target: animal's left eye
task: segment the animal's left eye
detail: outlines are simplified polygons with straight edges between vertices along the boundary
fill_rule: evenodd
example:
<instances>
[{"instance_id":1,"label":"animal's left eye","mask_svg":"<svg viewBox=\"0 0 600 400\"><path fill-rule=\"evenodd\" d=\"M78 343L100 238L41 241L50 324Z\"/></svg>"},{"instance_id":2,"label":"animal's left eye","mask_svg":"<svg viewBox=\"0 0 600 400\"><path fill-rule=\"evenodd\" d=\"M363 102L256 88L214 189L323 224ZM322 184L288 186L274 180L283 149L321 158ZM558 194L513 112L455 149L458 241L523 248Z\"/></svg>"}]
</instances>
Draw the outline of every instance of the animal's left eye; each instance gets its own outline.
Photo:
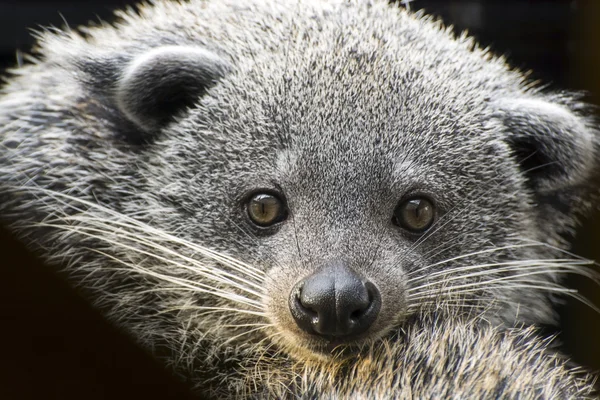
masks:
<instances>
[{"instance_id":1,"label":"animal's left eye","mask_svg":"<svg viewBox=\"0 0 600 400\"><path fill-rule=\"evenodd\" d=\"M255 224L262 227L270 226L282 221L287 217L287 214L285 206L282 200L274 195L266 193L259 193L252 196L247 203L247 211L249 219Z\"/></svg>"},{"instance_id":2,"label":"animal's left eye","mask_svg":"<svg viewBox=\"0 0 600 400\"><path fill-rule=\"evenodd\" d=\"M432 225L435 215L435 211L433 203L429 200L423 197L414 197L400 203L395 209L393 217L393 222L397 225L413 233L420 233L425 231Z\"/></svg>"}]
</instances>

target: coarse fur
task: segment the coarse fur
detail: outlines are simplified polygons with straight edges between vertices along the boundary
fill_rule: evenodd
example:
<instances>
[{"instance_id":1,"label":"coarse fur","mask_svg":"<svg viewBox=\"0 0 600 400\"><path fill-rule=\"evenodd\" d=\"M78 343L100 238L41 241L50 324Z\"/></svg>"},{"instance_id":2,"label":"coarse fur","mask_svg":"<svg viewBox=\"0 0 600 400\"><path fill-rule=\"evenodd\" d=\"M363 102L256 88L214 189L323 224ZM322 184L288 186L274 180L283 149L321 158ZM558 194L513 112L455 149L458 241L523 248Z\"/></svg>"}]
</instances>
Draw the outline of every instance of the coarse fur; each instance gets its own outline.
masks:
<instances>
[{"instance_id":1,"label":"coarse fur","mask_svg":"<svg viewBox=\"0 0 600 400\"><path fill-rule=\"evenodd\" d=\"M583 266L590 263L566 252L567 238L591 202L590 176L599 165L599 135L583 104L573 94L541 92L499 58L477 47L471 38L455 35L435 21L380 1L210 1L158 2L120 13L117 24L40 34L36 55L27 66L13 70L0 98L0 217L52 263L63 266L68 275L106 314L203 391L221 396L244 377L238 366L259 349L269 357L329 360L329 340L300 330L287 308L291 289L302 279L338 259L379 288L382 300L381 310L369 332L345 344L360 347L396 333L406 319L442 305L467 313L485 309L486 319L499 326L556 322L551 304L558 293L574 294L559 285L563 273L590 274ZM424 233L416 236L391 222L397 204L416 195L428 197L436 206L436 222ZM290 218L268 229L251 224L244 207L250 195L259 192L275 193L285 201Z\"/></svg>"},{"instance_id":2,"label":"coarse fur","mask_svg":"<svg viewBox=\"0 0 600 400\"><path fill-rule=\"evenodd\" d=\"M502 331L487 324L481 325L472 320L464 319L447 309L408 319L405 328L398 337L386 338L379 343L364 348L358 355L351 358L331 360L325 363L312 362L291 364L261 361L248 371L249 384L243 397L271 399L362 399L376 400L409 399L586 399L597 398L593 379L582 370L569 365L560 355L549 350L552 339L540 339L533 328L518 328Z\"/></svg>"}]
</instances>

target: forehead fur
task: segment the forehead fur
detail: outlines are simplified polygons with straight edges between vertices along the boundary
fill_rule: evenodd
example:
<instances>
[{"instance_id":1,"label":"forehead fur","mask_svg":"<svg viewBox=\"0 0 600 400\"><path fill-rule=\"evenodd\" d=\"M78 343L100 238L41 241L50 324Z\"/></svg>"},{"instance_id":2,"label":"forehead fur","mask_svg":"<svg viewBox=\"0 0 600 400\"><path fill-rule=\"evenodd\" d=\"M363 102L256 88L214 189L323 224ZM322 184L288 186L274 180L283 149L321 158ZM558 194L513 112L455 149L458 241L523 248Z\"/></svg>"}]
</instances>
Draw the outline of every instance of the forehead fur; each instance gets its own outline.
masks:
<instances>
[{"instance_id":1,"label":"forehead fur","mask_svg":"<svg viewBox=\"0 0 600 400\"><path fill-rule=\"evenodd\" d=\"M267 149L282 143L308 155L318 153L328 160L338 157L359 162L366 152L378 151L378 142L389 154L410 156L414 148L445 149L450 141L458 152L473 148L472 138L479 143L495 140L489 102L507 93L524 93L522 76L509 70L501 58L495 58L477 47L469 37L456 38L439 24L410 16L402 9L388 6L384 1L301 1L290 4L252 1L242 3L193 1L183 4L160 2L153 8L143 8L140 18L125 12L117 31L110 27L89 30L95 52L120 50L116 46L131 46L134 54L157 42L146 37L150 24L155 32L164 29L164 44L177 42L199 45L228 59L236 68L201 103L178 128L211 132L208 139L221 136L230 141L247 142L248 137L265 141ZM46 42L48 57L66 63L64 54L72 52L75 47L52 35ZM167 18L173 7L184 8L186 12L176 11L183 21ZM115 40L115 35L131 37L131 41ZM84 51L89 44L82 42L77 51ZM219 24L209 23L218 16Z\"/></svg>"},{"instance_id":2,"label":"forehead fur","mask_svg":"<svg viewBox=\"0 0 600 400\"><path fill-rule=\"evenodd\" d=\"M87 42L72 30L61 36L44 35L42 46L46 57L56 63L68 65L72 60L89 54L96 58L103 53L125 50L135 55L157 45L184 44L199 46L230 60L237 69L229 80L243 79L245 84L236 86L255 101L272 100L300 113L328 105L317 117L331 123L340 117L346 126L383 123L399 109L421 109L425 106L433 112L447 111L449 115L473 111L489 98L491 90L496 97L505 92L521 91L522 77L517 73L509 71L502 58L493 57L484 50L478 49L472 39L464 36L457 38L447 29L423 16L417 18L398 7L391 7L384 1L353 0L341 1L290 0L279 2L250 0L242 3L232 0L217 2L194 0L185 3L159 2L153 7L144 7L136 14L132 11L120 13L121 21L114 27L86 28L85 32L90 38ZM357 117L350 120L336 112L351 103ZM389 104L389 109L373 111L375 105ZM273 85L264 85L265 76L274 78ZM407 123L414 124L409 113L404 113ZM380 121L372 121L373 114L379 115ZM157 32L152 38L148 38L148 31Z\"/></svg>"}]
</instances>

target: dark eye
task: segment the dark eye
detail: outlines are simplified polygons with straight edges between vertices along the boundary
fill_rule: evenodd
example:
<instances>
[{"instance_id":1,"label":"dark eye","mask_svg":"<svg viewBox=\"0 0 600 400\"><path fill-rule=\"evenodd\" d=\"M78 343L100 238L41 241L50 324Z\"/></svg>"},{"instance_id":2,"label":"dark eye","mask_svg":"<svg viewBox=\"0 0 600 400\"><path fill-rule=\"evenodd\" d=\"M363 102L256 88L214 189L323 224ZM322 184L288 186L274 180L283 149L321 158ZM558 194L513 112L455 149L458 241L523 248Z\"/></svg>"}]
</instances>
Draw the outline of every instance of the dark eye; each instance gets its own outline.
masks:
<instances>
[{"instance_id":1,"label":"dark eye","mask_svg":"<svg viewBox=\"0 0 600 400\"><path fill-rule=\"evenodd\" d=\"M282 221L287 217L287 212L282 200L275 196L275 195L263 193L252 195L247 204L247 212L250 219L253 223L259 226L264 227L270 226Z\"/></svg>"},{"instance_id":2,"label":"dark eye","mask_svg":"<svg viewBox=\"0 0 600 400\"><path fill-rule=\"evenodd\" d=\"M434 207L431 201L422 197L415 197L401 202L396 208L394 212L393 220L395 224L409 231L417 233L423 232L431 226L434 220Z\"/></svg>"}]
</instances>

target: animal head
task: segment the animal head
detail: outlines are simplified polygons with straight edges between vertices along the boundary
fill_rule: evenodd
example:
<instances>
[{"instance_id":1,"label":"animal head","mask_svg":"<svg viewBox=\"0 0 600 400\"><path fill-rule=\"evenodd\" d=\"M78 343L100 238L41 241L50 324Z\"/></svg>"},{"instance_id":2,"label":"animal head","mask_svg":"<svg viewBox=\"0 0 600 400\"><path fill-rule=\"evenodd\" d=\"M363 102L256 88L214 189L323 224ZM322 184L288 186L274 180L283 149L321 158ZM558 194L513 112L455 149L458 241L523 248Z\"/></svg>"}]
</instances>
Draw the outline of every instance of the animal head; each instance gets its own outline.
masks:
<instances>
[{"instance_id":1,"label":"animal head","mask_svg":"<svg viewBox=\"0 0 600 400\"><path fill-rule=\"evenodd\" d=\"M87 42L74 34L45 37L45 63L59 72L59 77L46 77L50 85L76 88L51 107L53 121L37 129L51 146L44 157L61 158L48 174L34 176L30 182L63 195L87 211L85 217L71 216L70 236L91 239L96 249L81 257L92 260L87 269L109 281L115 272L102 272L102 265L125 265L129 275L139 271L160 309L182 311L175 317L205 333L256 342L268 337L295 356L323 356L339 345L357 345L383 337L412 313L442 304L468 312L490 307L490 317L500 321L553 322L549 297L562 289L554 282L561 272L576 270L579 262L554 260L575 222L575 213L586 208L586 183L598 162L598 134L576 99L568 95L544 94L530 87L522 76L463 36L457 38L433 21L378 2L320 3L276 5L226 6L193 2L186 4L159 3L138 15L124 14L120 27L91 29ZM60 256L80 261L81 242L63 241ZM92 285L105 298L117 297L126 284ZM23 141L21 133L7 126L2 130L6 143ZM129 303L132 317L143 296L134 293L118 304ZM3 117L35 129L19 112ZM222 334L228 325L240 334ZM55 128L62 137L53 141Z\"/></svg>"}]
</instances>

